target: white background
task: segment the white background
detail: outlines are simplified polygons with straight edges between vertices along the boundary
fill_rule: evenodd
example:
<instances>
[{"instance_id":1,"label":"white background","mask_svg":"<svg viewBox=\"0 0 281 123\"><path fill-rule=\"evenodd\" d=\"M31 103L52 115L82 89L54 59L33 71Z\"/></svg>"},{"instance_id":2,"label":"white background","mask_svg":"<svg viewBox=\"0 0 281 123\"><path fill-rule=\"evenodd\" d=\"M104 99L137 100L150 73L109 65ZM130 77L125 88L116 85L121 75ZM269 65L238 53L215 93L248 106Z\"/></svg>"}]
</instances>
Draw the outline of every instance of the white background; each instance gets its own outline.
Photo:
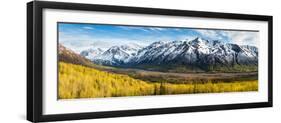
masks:
<instances>
[{"instance_id":1,"label":"white background","mask_svg":"<svg viewBox=\"0 0 281 123\"><path fill-rule=\"evenodd\" d=\"M185 0L110 0L90 0L94 3L101 4L122 5L163 8L178 9L224 12L244 13L251 14L268 14L274 16L274 86L274 108L247 109L227 111L218 111L194 113L174 114L165 115L143 116L119 118L113 118L89 120L72 121L78 123L89 123L93 122L104 123L118 122L127 123L160 122L164 123L179 122L213 123L224 123L253 122L257 123L272 122L280 122L281 106L281 101L280 97L281 91L281 83L280 85L281 78L277 76L281 73L281 56L277 54L281 52L280 44L281 37L277 34L281 34L280 24L281 20L280 9L280 3L276 0L269 1L269 0L250 1L240 0L210 0L212 1L204 0L195 0L191 1ZM29 0L22 0L12 1L12 0L1 1L0 10L1 17L0 21L1 39L0 51L1 55L0 66L0 80L1 84L0 89L0 95L1 99L0 104L0 122L25 123L26 101L26 3Z\"/></svg>"},{"instance_id":2,"label":"white background","mask_svg":"<svg viewBox=\"0 0 281 123\"><path fill-rule=\"evenodd\" d=\"M105 12L94 12L58 10L47 9L43 11L43 29L44 55L43 59L44 63L43 88L43 114L77 113L82 111L87 112L110 111L152 108L175 107L190 106L207 105L239 103L259 102L263 102L267 101L267 65L259 65L259 75L264 75L259 77L259 92L228 93L207 94L185 95L153 96L113 98L73 100L71 101L57 101L57 90L57 53L55 49L57 48L57 22L72 22L95 23L118 24L126 24L131 25L135 24L144 25L182 27L212 28L229 29L235 29L258 30L260 34L259 38L260 42L259 50L263 51L267 51L268 44L267 40L268 38L267 33L268 26L267 22L255 21L246 21L236 20L199 18L183 17L159 16L152 16L140 14L109 13ZM268 54L267 52L259 52L259 64L268 64L267 60Z\"/></svg>"}]
</instances>

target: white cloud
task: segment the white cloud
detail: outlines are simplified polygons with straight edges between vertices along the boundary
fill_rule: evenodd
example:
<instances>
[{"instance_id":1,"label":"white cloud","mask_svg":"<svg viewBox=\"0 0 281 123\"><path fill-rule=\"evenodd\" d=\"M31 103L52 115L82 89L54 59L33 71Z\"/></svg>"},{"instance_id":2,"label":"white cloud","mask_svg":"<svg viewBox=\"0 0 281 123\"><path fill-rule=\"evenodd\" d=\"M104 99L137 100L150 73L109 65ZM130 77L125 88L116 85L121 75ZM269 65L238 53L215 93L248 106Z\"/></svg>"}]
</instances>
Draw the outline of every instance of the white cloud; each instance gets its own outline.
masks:
<instances>
[{"instance_id":1,"label":"white cloud","mask_svg":"<svg viewBox=\"0 0 281 123\"><path fill-rule=\"evenodd\" d=\"M83 26L83 29L92 30L95 28L89 26L85 26L84 28Z\"/></svg>"},{"instance_id":2,"label":"white cloud","mask_svg":"<svg viewBox=\"0 0 281 123\"><path fill-rule=\"evenodd\" d=\"M127 26L118 26L118 28L125 30L139 30L147 32L149 32L149 30L145 28L141 27Z\"/></svg>"},{"instance_id":3,"label":"white cloud","mask_svg":"<svg viewBox=\"0 0 281 123\"><path fill-rule=\"evenodd\" d=\"M182 36L178 38L178 40L187 41L189 41L193 40L199 36L192 35L188 35L188 33L186 36Z\"/></svg>"},{"instance_id":4,"label":"white cloud","mask_svg":"<svg viewBox=\"0 0 281 123\"><path fill-rule=\"evenodd\" d=\"M81 35L77 36L73 35L67 35L62 33L59 38L59 43L60 43L76 52L77 53L79 53L84 50L88 49L92 47L98 47L103 49L107 49L113 46L115 46L127 44L133 43L137 44L141 46L146 46L147 44L148 43L143 41L137 40L132 40L121 38L100 37L93 37L86 35Z\"/></svg>"},{"instance_id":5,"label":"white cloud","mask_svg":"<svg viewBox=\"0 0 281 123\"><path fill-rule=\"evenodd\" d=\"M147 29L150 29L148 30L157 31L163 31L167 29L164 28L152 27Z\"/></svg>"},{"instance_id":6,"label":"white cloud","mask_svg":"<svg viewBox=\"0 0 281 123\"><path fill-rule=\"evenodd\" d=\"M215 30L195 30L198 32L203 36L209 39L216 40L221 40L226 41L226 40L230 42L231 43L242 45L250 45L257 46L258 48L259 41L259 37L258 32L240 31L233 31Z\"/></svg>"},{"instance_id":7,"label":"white cloud","mask_svg":"<svg viewBox=\"0 0 281 123\"><path fill-rule=\"evenodd\" d=\"M258 47L259 41L259 32L254 32L238 31L228 31L226 32L229 37L231 38L231 42L236 43L234 44L247 45L253 45Z\"/></svg>"},{"instance_id":8,"label":"white cloud","mask_svg":"<svg viewBox=\"0 0 281 123\"><path fill-rule=\"evenodd\" d=\"M213 30L195 30L198 32L202 35L209 37L217 37L217 33Z\"/></svg>"},{"instance_id":9,"label":"white cloud","mask_svg":"<svg viewBox=\"0 0 281 123\"><path fill-rule=\"evenodd\" d=\"M156 31L162 31L167 30L165 28L153 27L141 27L127 26L119 26L117 27L125 30L139 30L147 32Z\"/></svg>"}]
</instances>

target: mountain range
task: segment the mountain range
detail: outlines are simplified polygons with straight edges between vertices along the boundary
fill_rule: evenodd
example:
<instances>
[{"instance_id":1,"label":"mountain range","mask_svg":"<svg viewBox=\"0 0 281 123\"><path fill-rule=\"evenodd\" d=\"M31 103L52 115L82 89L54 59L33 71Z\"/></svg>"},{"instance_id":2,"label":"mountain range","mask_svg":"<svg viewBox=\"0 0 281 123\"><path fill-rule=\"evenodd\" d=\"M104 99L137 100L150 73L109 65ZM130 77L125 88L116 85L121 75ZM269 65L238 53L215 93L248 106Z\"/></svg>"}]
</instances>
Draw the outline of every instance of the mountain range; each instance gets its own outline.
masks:
<instances>
[{"instance_id":1,"label":"mountain range","mask_svg":"<svg viewBox=\"0 0 281 123\"><path fill-rule=\"evenodd\" d=\"M99 64L116 66L123 65L129 63L131 58L136 55L139 50L144 48L136 44L127 44L129 45L113 46L108 49L103 51L101 48L96 48L94 47L83 51L79 54L81 55L88 59L89 59L95 63Z\"/></svg>"},{"instance_id":2,"label":"mountain range","mask_svg":"<svg viewBox=\"0 0 281 123\"><path fill-rule=\"evenodd\" d=\"M206 40L199 37L189 41L175 41L165 42L161 41L155 42L147 46L143 47L136 45L129 45L113 46L106 50L101 49L96 47L85 50L79 54L97 64L113 66L122 67L129 67L145 69L150 70L168 71L172 70L188 72L205 71L227 71L231 72L242 71L257 71L258 65L258 48L254 46L244 45L240 45L229 43L224 43L220 41L216 40Z\"/></svg>"}]
</instances>

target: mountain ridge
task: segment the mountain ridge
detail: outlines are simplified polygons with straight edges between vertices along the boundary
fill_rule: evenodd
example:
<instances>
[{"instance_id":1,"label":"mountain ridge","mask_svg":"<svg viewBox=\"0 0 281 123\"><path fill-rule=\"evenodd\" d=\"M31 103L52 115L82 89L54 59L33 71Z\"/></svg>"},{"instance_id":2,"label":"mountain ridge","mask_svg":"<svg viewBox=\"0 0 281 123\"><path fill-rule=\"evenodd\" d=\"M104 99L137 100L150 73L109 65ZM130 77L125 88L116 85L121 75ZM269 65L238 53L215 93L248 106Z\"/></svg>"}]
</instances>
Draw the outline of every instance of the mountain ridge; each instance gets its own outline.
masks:
<instances>
[{"instance_id":1,"label":"mountain ridge","mask_svg":"<svg viewBox=\"0 0 281 123\"><path fill-rule=\"evenodd\" d=\"M256 71L258 64L258 48L254 46L246 45L240 45L229 43L224 43L220 41L216 40L206 40L198 37L194 39L189 41L178 41L164 42L162 41L154 42L149 45L145 47L141 47L137 48L126 46L114 46L105 51L99 55L90 59L93 62L98 64L114 66L121 67L138 67L144 69L151 69L148 67L152 67L158 66L158 68L164 67L168 67L168 69L183 67L189 69L192 71L196 70L203 71L209 71L224 70L237 71L235 67L238 67L240 69L249 68L250 71ZM81 54L83 56L82 52Z\"/></svg>"},{"instance_id":2,"label":"mountain ridge","mask_svg":"<svg viewBox=\"0 0 281 123\"><path fill-rule=\"evenodd\" d=\"M75 53L75 52L68 48L67 48L61 44L59 44L58 47L59 56L58 58L59 62L63 62L68 63L81 65L86 66L93 66L94 64L88 59L84 57L79 54Z\"/></svg>"}]
</instances>

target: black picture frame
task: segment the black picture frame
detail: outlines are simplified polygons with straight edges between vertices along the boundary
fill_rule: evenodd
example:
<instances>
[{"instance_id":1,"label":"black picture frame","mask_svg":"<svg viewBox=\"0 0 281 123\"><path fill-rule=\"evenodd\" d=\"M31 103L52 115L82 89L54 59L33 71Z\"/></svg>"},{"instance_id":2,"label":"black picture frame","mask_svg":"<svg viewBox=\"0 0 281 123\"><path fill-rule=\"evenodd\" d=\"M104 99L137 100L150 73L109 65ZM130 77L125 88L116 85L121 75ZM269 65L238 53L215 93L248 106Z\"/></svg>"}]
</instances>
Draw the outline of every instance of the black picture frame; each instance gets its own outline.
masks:
<instances>
[{"instance_id":1,"label":"black picture frame","mask_svg":"<svg viewBox=\"0 0 281 123\"><path fill-rule=\"evenodd\" d=\"M269 107L273 107L273 98L272 89L273 85L272 78L272 63L273 65L272 59L273 31L273 16L257 15L240 14L211 12L191 11L180 10L162 9L150 8L130 7L120 6L98 5L88 4L72 3L54 2L38 1L34 1L27 3L27 120L34 122L56 121L71 120L87 119L130 116L163 114L178 113L192 112L209 111L218 110L241 109L250 108ZM157 15L182 16L195 17L215 18L226 19L251 20L264 21L268 22L268 101L264 102L234 104L214 105L200 106L178 107L169 108L147 109L132 110L112 111L101 112L83 113L62 114L52 115L43 115L43 101L42 88L43 90L42 77L43 70L42 63L42 53L43 53L42 49L43 45L42 40L42 19L43 15L42 10L46 8L55 9L77 10L109 12L130 13Z\"/></svg>"}]
</instances>

